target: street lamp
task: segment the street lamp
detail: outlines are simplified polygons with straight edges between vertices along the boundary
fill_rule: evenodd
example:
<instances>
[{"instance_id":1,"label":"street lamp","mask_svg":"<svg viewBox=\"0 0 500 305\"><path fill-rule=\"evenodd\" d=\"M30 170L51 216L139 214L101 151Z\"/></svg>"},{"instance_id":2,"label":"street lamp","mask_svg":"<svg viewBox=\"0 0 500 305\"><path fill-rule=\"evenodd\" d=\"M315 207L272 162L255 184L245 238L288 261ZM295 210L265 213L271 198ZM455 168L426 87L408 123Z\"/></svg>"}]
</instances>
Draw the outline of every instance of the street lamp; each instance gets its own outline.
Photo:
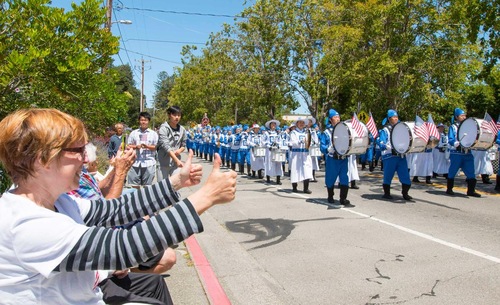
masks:
<instances>
[{"instance_id":1,"label":"street lamp","mask_svg":"<svg viewBox=\"0 0 500 305\"><path fill-rule=\"evenodd\" d=\"M132 21L130 20L116 20L118 21L114 21L110 24L116 24L114 23L123 24L128 24L126 25L131 24L132 24Z\"/></svg>"}]
</instances>

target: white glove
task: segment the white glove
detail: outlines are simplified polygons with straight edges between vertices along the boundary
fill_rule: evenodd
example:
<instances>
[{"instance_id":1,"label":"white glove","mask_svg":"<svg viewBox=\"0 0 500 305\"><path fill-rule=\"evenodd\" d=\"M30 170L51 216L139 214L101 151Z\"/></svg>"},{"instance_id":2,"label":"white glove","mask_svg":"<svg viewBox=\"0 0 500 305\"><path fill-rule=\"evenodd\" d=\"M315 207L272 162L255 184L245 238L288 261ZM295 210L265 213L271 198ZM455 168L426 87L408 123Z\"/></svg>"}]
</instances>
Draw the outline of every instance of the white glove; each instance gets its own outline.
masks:
<instances>
[{"instance_id":1,"label":"white glove","mask_svg":"<svg viewBox=\"0 0 500 305\"><path fill-rule=\"evenodd\" d=\"M455 141L454 146L456 148L458 148L460 145L461 144L457 141Z\"/></svg>"},{"instance_id":2,"label":"white glove","mask_svg":"<svg viewBox=\"0 0 500 305\"><path fill-rule=\"evenodd\" d=\"M392 145L391 147L390 143L385 144L386 146L386 150L391 150L392 149Z\"/></svg>"},{"instance_id":3,"label":"white glove","mask_svg":"<svg viewBox=\"0 0 500 305\"><path fill-rule=\"evenodd\" d=\"M333 154L335 151L333 147L334 146L329 146L328 149L328 153Z\"/></svg>"}]
</instances>

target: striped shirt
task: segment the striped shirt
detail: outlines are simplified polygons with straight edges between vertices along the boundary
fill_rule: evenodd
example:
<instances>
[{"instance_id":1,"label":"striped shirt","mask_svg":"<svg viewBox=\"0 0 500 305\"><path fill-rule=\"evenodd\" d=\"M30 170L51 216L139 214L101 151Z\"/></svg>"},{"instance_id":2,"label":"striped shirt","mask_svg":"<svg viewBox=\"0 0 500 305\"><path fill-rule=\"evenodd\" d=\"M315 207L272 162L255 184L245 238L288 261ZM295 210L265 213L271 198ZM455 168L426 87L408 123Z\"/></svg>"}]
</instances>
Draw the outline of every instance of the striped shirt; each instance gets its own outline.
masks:
<instances>
[{"instance_id":1,"label":"striped shirt","mask_svg":"<svg viewBox=\"0 0 500 305\"><path fill-rule=\"evenodd\" d=\"M168 179L132 193L127 194L115 199L106 200L102 199L90 201L63 195L56 201L56 207L60 213L65 214L76 221L89 227L67 256L56 269L70 271L99 270L120 270L136 266L170 246L178 243L195 233L203 232L203 227L201 221L189 199L185 199L174 205L179 199L179 195L172 187ZM153 216L149 220L138 224L129 230L114 230L110 227L124 224L146 215L151 215L169 206L172 207Z\"/></svg>"}]
</instances>

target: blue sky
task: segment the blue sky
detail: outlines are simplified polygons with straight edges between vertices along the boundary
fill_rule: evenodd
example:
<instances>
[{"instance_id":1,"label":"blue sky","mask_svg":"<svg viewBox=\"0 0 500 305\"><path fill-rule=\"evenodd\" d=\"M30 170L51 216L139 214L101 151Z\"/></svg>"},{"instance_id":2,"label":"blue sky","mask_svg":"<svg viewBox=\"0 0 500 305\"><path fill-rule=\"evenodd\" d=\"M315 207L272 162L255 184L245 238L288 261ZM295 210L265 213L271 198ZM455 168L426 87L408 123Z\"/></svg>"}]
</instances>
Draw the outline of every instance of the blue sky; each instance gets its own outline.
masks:
<instances>
[{"instance_id":1,"label":"blue sky","mask_svg":"<svg viewBox=\"0 0 500 305\"><path fill-rule=\"evenodd\" d=\"M234 18L215 16L201 16L196 14L237 15L244 9L244 0L186 0L182 1L160 0L113 0L113 21L124 20L133 21L130 25L114 23L112 27L113 34L120 37L120 52L114 59L114 65L128 64L134 69L134 78L139 89L141 84L141 60L145 60L144 85L144 93L149 107L152 100L155 89L153 84L157 81L159 72L166 71L170 76L173 72L175 67L181 67L181 51L183 46L187 44L195 44L201 49L207 40L210 34L221 30L223 23L233 24ZM72 1L79 4L80 0L52 0L52 6L62 7L70 10ZM248 0L246 6L252 5L254 1Z\"/></svg>"}]
</instances>

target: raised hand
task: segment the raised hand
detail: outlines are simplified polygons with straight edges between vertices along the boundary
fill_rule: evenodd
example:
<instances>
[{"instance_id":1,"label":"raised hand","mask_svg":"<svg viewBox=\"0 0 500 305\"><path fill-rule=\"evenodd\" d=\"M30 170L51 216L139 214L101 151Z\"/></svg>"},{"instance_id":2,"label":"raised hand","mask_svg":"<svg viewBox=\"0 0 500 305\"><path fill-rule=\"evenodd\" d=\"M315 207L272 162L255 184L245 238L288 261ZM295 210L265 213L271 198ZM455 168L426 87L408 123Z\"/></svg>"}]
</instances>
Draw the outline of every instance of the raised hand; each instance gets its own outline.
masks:
<instances>
[{"instance_id":1,"label":"raised hand","mask_svg":"<svg viewBox=\"0 0 500 305\"><path fill-rule=\"evenodd\" d=\"M209 208L216 204L226 203L234 200L236 191L236 181L237 173L234 171L220 172L221 160L220 156L216 153L214 156L213 168L207 180L200 190L188 197L195 207L195 208L199 215Z\"/></svg>"},{"instance_id":2,"label":"raised hand","mask_svg":"<svg viewBox=\"0 0 500 305\"><path fill-rule=\"evenodd\" d=\"M184 187L188 187L196 185L200 183L202 176L202 166L198 164L192 164L193 152L192 150L189 150L188 158L183 165L181 169L170 177L170 180L174 188L177 190Z\"/></svg>"}]
</instances>

